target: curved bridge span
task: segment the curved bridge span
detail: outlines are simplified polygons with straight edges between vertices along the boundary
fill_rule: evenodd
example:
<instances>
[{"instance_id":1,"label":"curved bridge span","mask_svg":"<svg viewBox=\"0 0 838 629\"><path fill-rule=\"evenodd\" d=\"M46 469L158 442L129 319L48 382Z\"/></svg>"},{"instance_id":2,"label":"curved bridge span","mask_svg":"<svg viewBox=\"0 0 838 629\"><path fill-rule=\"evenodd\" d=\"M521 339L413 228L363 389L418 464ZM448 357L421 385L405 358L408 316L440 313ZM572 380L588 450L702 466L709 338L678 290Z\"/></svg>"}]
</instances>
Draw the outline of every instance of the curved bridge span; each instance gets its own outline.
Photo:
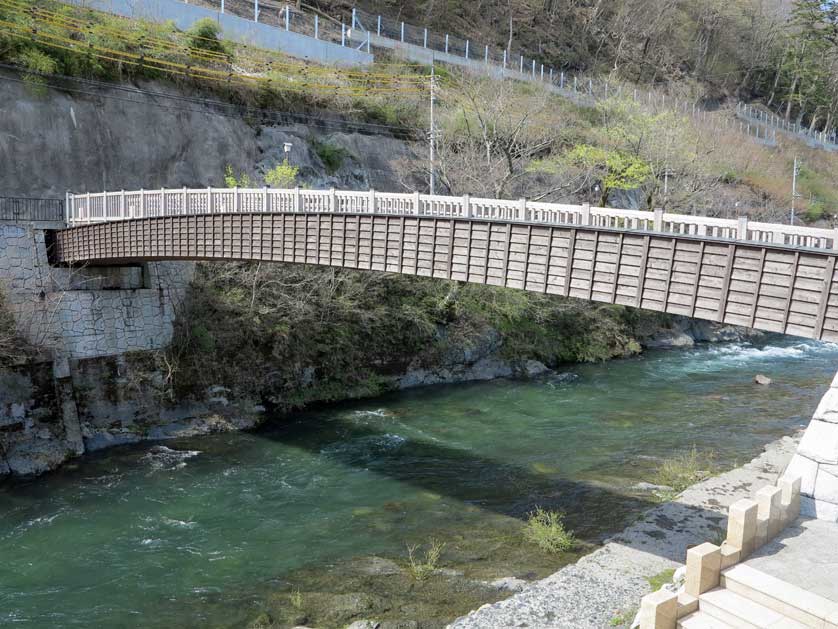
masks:
<instances>
[{"instance_id":1,"label":"curved bridge span","mask_svg":"<svg viewBox=\"0 0 838 629\"><path fill-rule=\"evenodd\" d=\"M68 229L53 232L50 257L55 264L119 264L157 260L244 260L309 264L405 274L501 286L665 312L816 339L838 340L838 284L835 280L838 232L827 230L649 212L513 201L366 192L291 190L187 189L68 195Z\"/></svg>"}]
</instances>

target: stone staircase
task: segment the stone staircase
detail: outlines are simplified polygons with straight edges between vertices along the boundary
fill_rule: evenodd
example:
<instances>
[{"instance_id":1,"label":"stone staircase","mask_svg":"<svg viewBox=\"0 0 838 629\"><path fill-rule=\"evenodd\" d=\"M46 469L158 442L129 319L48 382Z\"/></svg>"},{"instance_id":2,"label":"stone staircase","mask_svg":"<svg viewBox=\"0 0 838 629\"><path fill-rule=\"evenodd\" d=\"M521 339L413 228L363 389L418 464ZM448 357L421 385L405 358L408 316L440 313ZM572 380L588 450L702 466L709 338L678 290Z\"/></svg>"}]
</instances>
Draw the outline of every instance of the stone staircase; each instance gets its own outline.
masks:
<instances>
[{"instance_id":1,"label":"stone staircase","mask_svg":"<svg viewBox=\"0 0 838 629\"><path fill-rule=\"evenodd\" d=\"M838 605L822 597L759 571L745 564L738 564L721 572L720 586L703 593L698 597L696 609L678 620L677 627L687 629L804 629L808 628L823 629L838 629Z\"/></svg>"}]
</instances>

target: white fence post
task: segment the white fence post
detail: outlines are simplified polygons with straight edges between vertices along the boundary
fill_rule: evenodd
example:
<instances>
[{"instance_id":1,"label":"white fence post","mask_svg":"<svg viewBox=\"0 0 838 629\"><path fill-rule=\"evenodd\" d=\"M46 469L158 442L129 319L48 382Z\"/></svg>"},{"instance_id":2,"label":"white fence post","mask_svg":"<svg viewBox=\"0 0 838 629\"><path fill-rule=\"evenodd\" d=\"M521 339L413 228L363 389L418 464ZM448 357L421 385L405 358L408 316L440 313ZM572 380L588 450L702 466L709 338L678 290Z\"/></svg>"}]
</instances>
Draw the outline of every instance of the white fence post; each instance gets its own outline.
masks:
<instances>
[{"instance_id":1,"label":"white fence post","mask_svg":"<svg viewBox=\"0 0 838 629\"><path fill-rule=\"evenodd\" d=\"M419 191L415 191L413 197L413 208L415 216L421 216L421 196Z\"/></svg>"},{"instance_id":2,"label":"white fence post","mask_svg":"<svg viewBox=\"0 0 838 629\"><path fill-rule=\"evenodd\" d=\"M299 186L295 186L294 191L294 195L293 206L294 212L302 212L300 190Z\"/></svg>"},{"instance_id":3,"label":"white fence post","mask_svg":"<svg viewBox=\"0 0 838 629\"><path fill-rule=\"evenodd\" d=\"M161 187L160 215L165 217L167 211L166 202L166 193L165 195L166 189Z\"/></svg>"},{"instance_id":4,"label":"white fence post","mask_svg":"<svg viewBox=\"0 0 838 629\"><path fill-rule=\"evenodd\" d=\"M742 240L748 240L748 216L738 216L737 235L737 239Z\"/></svg>"},{"instance_id":5,"label":"white fence post","mask_svg":"<svg viewBox=\"0 0 838 629\"><path fill-rule=\"evenodd\" d=\"M120 209L119 207L120 215L120 219L125 218L126 214L125 197L125 193L124 189L120 191Z\"/></svg>"},{"instance_id":6,"label":"white fence post","mask_svg":"<svg viewBox=\"0 0 838 629\"><path fill-rule=\"evenodd\" d=\"M334 187L329 189L329 211L332 213L336 213L338 209L337 204L336 195L336 191Z\"/></svg>"},{"instance_id":7,"label":"white fence post","mask_svg":"<svg viewBox=\"0 0 838 629\"><path fill-rule=\"evenodd\" d=\"M466 40L465 51L465 59L468 60L469 58L469 52L470 44L470 40Z\"/></svg>"},{"instance_id":8,"label":"white fence post","mask_svg":"<svg viewBox=\"0 0 838 629\"><path fill-rule=\"evenodd\" d=\"M207 198L206 205L207 209L210 214L214 213L213 201L212 188L208 186L207 191Z\"/></svg>"},{"instance_id":9,"label":"white fence post","mask_svg":"<svg viewBox=\"0 0 838 629\"><path fill-rule=\"evenodd\" d=\"M239 189L237 185L234 189L234 209L233 211L237 213L240 211L240 200Z\"/></svg>"},{"instance_id":10,"label":"white fence post","mask_svg":"<svg viewBox=\"0 0 838 629\"><path fill-rule=\"evenodd\" d=\"M590 203L585 202L581 207L581 225L587 226L591 224L591 208Z\"/></svg>"},{"instance_id":11,"label":"white fence post","mask_svg":"<svg viewBox=\"0 0 838 629\"><path fill-rule=\"evenodd\" d=\"M140 199L139 218L145 218L145 193L144 189L140 189Z\"/></svg>"},{"instance_id":12,"label":"white fence post","mask_svg":"<svg viewBox=\"0 0 838 629\"><path fill-rule=\"evenodd\" d=\"M375 214L376 210L376 197L375 190L371 188L369 191L368 201L370 213Z\"/></svg>"},{"instance_id":13,"label":"white fence post","mask_svg":"<svg viewBox=\"0 0 838 629\"><path fill-rule=\"evenodd\" d=\"M183 213L187 213L188 207L188 196L187 189L184 185L182 195L182 209Z\"/></svg>"},{"instance_id":14,"label":"white fence post","mask_svg":"<svg viewBox=\"0 0 838 629\"><path fill-rule=\"evenodd\" d=\"M269 197L268 190L267 186L263 186L263 212L268 212L270 211L269 204Z\"/></svg>"},{"instance_id":15,"label":"white fence post","mask_svg":"<svg viewBox=\"0 0 838 629\"><path fill-rule=\"evenodd\" d=\"M467 218L472 218L472 212L470 198L470 194L464 194L462 199L463 209L463 216Z\"/></svg>"},{"instance_id":16,"label":"white fence post","mask_svg":"<svg viewBox=\"0 0 838 629\"><path fill-rule=\"evenodd\" d=\"M449 52L449 34L446 33L445 38L445 53L448 54Z\"/></svg>"},{"instance_id":17,"label":"white fence post","mask_svg":"<svg viewBox=\"0 0 838 629\"><path fill-rule=\"evenodd\" d=\"M401 21L401 28L400 39L402 43L405 41L405 23Z\"/></svg>"},{"instance_id":18,"label":"white fence post","mask_svg":"<svg viewBox=\"0 0 838 629\"><path fill-rule=\"evenodd\" d=\"M526 220L527 210L527 199L523 197L519 199L519 207L520 213L519 220Z\"/></svg>"},{"instance_id":19,"label":"white fence post","mask_svg":"<svg viewBox=\"0 0 838 629\"><path fill-rule=\"evenodd\" d=\"M654 208L653 230L657 232L663 232L663 209L659 208Z\"/></svg>"}]
</instances>

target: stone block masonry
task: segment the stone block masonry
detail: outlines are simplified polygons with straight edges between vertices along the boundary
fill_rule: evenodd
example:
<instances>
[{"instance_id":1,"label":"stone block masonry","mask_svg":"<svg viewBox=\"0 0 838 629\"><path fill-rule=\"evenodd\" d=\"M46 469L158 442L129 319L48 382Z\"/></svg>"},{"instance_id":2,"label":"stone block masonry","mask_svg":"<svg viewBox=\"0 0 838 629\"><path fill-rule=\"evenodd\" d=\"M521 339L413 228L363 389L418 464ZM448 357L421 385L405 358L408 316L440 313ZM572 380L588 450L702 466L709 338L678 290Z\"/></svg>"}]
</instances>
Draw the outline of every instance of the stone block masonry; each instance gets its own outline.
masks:
<instances>
[{"instance_id":1,"label":"stone block masonry","mask_svg":"<svg viewBox=\"0 0 838 629\"><path fill-rule=\"evenodd\" d=\"M96 447L97 441L114 441L111 433L114 429L123 440L136 440L141 432L161 416L157 399L128 400L133 392L129 382L120 384L119 375L124 379L142 370L126 363L125 356L139 356L141 351L163 349L171 340L176 313L192 277L193 263L149 263L141 266L66 268L49 266L44 229L22 224L0 224L0 287L5 303L15 317L18 333L42 351L41 361L0 371L0 474L34 475L53 469L68 459ZM122 361L116 370L107 371L106 361ZM185 408L182 413L187 417L192 409Z\"/></svg>"},{"instance_id":2,"label":"stone block masonry","mask_svg":"<svg viewBox=\"0 0 838 629\"><path fill-rule=\"evenodd\" d=\"M804 435L797 452L789 466L789 473L801 477L802 481L801 494L801 511L805 515L838 523L838 374L823 397Z\"/></svg>"},{"instance_id":3,"label":"stone block masonry","mask_svg":"<svg viewBox=\"0 0 838 629\"><path fill-rule=\"evenodd\" d=\"M149 263L141 267L87 268L75 269L50 267L47 261L45 231L21 225L2 225L0 229L0 283L7 305L15 316L20 334L34 344L49 350L59 359L74 360L121 354L136 351L160 349L170 342L177 308L184 296L194 268L191 263Z\"/></svg>"}]
</instances>

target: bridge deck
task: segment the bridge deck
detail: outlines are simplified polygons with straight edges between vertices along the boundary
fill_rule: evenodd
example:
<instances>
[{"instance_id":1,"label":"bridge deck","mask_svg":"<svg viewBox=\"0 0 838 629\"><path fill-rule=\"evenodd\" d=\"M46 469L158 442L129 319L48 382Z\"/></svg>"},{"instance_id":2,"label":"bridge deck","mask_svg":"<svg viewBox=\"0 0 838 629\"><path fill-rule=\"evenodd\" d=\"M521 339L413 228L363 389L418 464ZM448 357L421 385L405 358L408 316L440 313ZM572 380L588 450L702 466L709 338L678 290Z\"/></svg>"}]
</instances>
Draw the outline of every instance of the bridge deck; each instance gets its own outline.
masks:
<instances>
[{"instance_id":1,"label":"bridge deck","mask_svg":"<svg viewBox=\"0 0 838 629\"><path fill-rule=\"evenodd\" d=\"M523 289L688 316L817 339L838 340L838 293L835 251L674 234L633 231L599 227L466 218L358 213L290 212L242 212L167 216L96 223L55 232L52 253L55 264L115 264L143 260L250 260L310 264L399 273Z\"/></svg>"}]
</instances>

